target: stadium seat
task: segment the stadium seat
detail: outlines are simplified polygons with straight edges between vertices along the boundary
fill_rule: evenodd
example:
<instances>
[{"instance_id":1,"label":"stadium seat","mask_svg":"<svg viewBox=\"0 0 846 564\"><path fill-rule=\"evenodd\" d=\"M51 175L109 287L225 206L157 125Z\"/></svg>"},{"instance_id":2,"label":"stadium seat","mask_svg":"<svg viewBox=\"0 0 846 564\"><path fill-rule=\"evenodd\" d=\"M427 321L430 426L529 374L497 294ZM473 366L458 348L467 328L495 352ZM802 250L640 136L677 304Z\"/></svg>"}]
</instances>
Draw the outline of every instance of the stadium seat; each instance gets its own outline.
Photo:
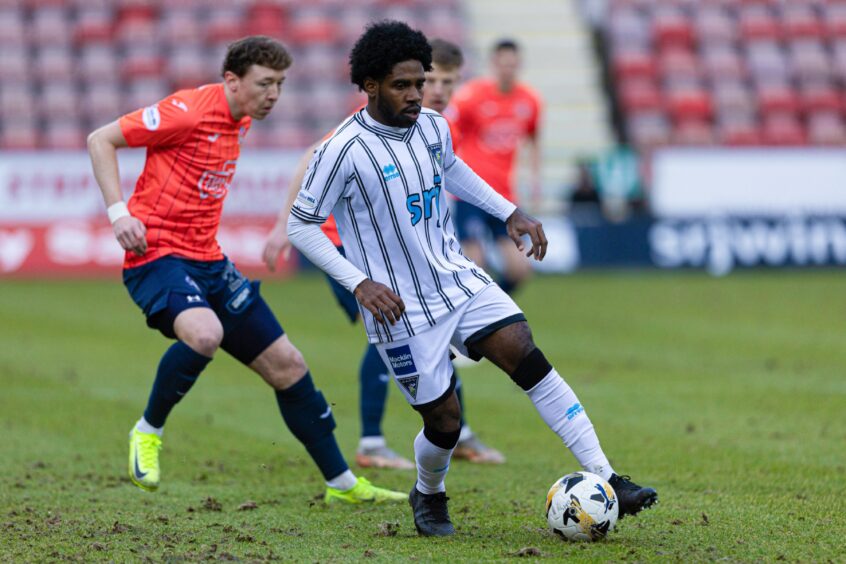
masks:
<instances>
[{"instance_id":1,"label":"stadium seat","mask_svg":"<svg viewBox=\"0 0 846 564\"><path fill-rule=\"evenodd\" d=\"M35 57L35 75L44 80L70 80L74 75L74 59L71 52L63 46L52 45L54 46L46 46L39 49Z\"/></svg>"},{"instance_id":2,"label":"stadium seat","mask_svg":"<svg viewBox=\"0 0 846 564\"><path fill-rule=\"evenodd\" d=\"M758 40L746 44L746 65L752 78L757 81L771 81L775 80L786 81L789 77L787 60L781 46L775 42L770 40L756 41Z\"/></svg>"},{"instance_id":3,"label":"stadium seat","mask_svg":"<svg viewBox=\"0 0 846 564\"><path fill-rule=\"evenodd\" d=\"M812 6L807 4L801 4L794 3L786 4L782 9L782 24L785 36L789 38L822 38L825 34L825 28L823 24L817 16Z\"/></svg>"},{"instance_id":4,"label":"stadium seat","mask_svg":"<svg viewBox=\"0 0 846 564\"><path fill-rule=\"evenodd\" d=\"M119 79L118 62L118 58L113 48L107 44L99 43L93 43L85 45L81 50L78 59L78 70L82 78L89 82L96 80L113 81Z\"/></svg>"},{"instance_id":5,"label":"stadium seat","mask_svg":"<svg viewBox=\"0 0 846 564\"><path fill-rule=\"evenodd\" d=\"M720 6L706 5L699 6L695 17L696 33L698 40L701 45L722 45L729 46L736 41L738 34L736 20L724 9Z\"/></svg>"},{"instance_id":6,"label":"stadium seat","mask_svg":"<svg viewBox=\"0 0 846 564\"><path fill-rule=\"evenodd\" d=\"M72 37L72 31L68 15L65 10L59 7L51 7L35 11L28 35L31 40L37 45L55 45L66 46L70 44Z\"/></svg>"},{"instance_id":7,"label":"stadium seat","mask_svg":"<svg viewBox=\"0 0 846 564\"><path fill-rule=\"evenodd\" d=\"M150 77L148 78L140 77L135 79L128 85L127 94L122 98L123 106L121 113L127 112L156 103L170 93L171 89L169 84L164 78L158 77Z\"/></svg>"},{"instance_id":8,"label":"stadium seat","mask_svg":"<svg viewBox=\"0 0 846 564\"><path fill-rule=\"evenodd\" d=\"M832 2L822 6L823 20L825 27L826 34L831 38L846 38L846 3L842 2Z\"/></svg>"},{"instance_id":9,"label":"stadium seat","mask_svg":"<svg viewBox=\"0 0 846 564\"><path fill-rule=\"evenodd\" d=\"M55 82L48 82L43 85L41 93L38 99L38 108L41 114L45 119L49 120L76 115L78 111L79 103L78 95L75 87L73 83L66 81L59 81Z\"/></svg>"},{"instance_id":10,"label":"stadium seat","mask_svg":"<svg viewBox=\"0 0 846 564\"><path fill-rule=\"evenodd\" d=\"M159 24L158 36L166 43L176 48L187 46L200 47L205 32L201 29L200 16L197 12L191 9L180 8L182 9L169 9L164 12L164 16Z\"/></svg>"},{"instance_id":11,"label":"stadium seat","mask_svg":"<svg viewBox=\"0 0 846 564\"><path fill-rule=\"evenodd\" d=\"M660 52L658 56L658 67L660 76L665 80L671 80L674 78L697 78L701 76L702 72L702 68L695 53L685 48L671 47Z\"/></svg>"},{"instance_id":12,"label":"stadium seat","mask_svg":"<svg viewBox=\"0 0 846 564\"><path fill-rule=\"evenodd\" d=\"M647 150L666 145L670 142L670 127L665 115L660 112L654 112L652 113L645 113L629 116L627 123L627 132L630 140L641 150Z\"/></svg>"},{"instance_id":13,"label":"stadium seat","mask_svg":"<svg viewBox=\"0 0 846 564\"><path fill-rule=\"evenodd\" d=\"M713 101L710 93L703 88L692 87L670 90L666 95L666 103L669 114L676 121L685 121L706 120L710 119L713 113Z\"/></svg>"},{"instance_id":14,"label":"stadium seat","mask_svg":"<svg viewBox=\"0 0 846 564\"><path fill-rule=\"evenodd\" d=\"M35 103L31 87L26 83L14 81L10 81L0 84L0 118L4 120L16 118L31 118L35 117L36 113Z\"/></svg>"},{"instance_id":15,"label":"stadium seat","mask_svg":"<svg viewBox=\"0 0 846 564\"><path fill-rule=\"evenodd\" d=\"M125 109L122 104L122 94L116 83L95 81L84 88L81 98L82 115L90 125L89 129L93 129L118 117Z\"/></svg>"},{"instance_id":16,"label":"stadium seat","mask_svg":"<svg viewBox=\"0 0 846 564\"><path fill-rule=\"evenodd\" d=\"M684 119L675 126L672 133L672 143L680 145L695 146L712 145L716 139L711 125L707 120L689 119Z\"/></svg>"},{"instance_id":17,"label":"stadium seat","mask_svg":"<svg viewBox=\"0 0 846 564\"><path fill-rule=\"evenodd\" d=\"M79 45L84 45L88 43L106 43L111 41L113 32L114 18L114 12L107 7L103 6L99 7L81 6L78 11L73 33L74 41Z\"/></svg>"},{"instance_id":18,"label":"stadium seat","mask_svg":"<svg viewBox=\"0 0 846 564\"><path fill-rule=\"evenodd\" d=\"M17 47L22 46L26 43L27 39L25 31L26 29L24 15L21 10L14 8L4 8L0 10L0 47Z\"/></svg>"},{"instance_id":19,"label":"stadium seat","mask_svg":"<svg viewBox=\"0 0 846 564\"><path fill-rule=\"evenodd\" d=\"M206 34L206 40L211 43L227 43L237 39L244 35L243 10L233 7L228 7L211 11L208 20L204 26Z\"/></svg>"},{"instance_id":20,"label":"stadium seat","mask_svg":"<svg viewBox=\"0 0 846 564\"><path fill-rule=\"evenodd\" d=\"M141 44L128 46L125 51L123 63L120 70L125 81L139 77L148 77L153 78L161 75L164 67L164 62L157 48L154 44L145 43Z\"/></svg>"},{"instance_id":21,"label":"stadium seat","mask_svg":"<svg viewBox=\"0 0 846 564\"><path fill-rule=\"evenodd\" d=\"M724 80L736 80L745 78L747 74L746 66L744 58L739 54L737 50L728 45L721 44L717 44L703 50L700 57L702 66L706 74L715 85Z\"/></svg>"},{"instance_id":22,"label":"stadium seat","mask_svg":"<svg viewBox=\"0 0 846 564\"><path fill-rule=\"evenodd\" d=\"M613 55L613 66L615 75L620 78L635 77L654 78L657 73L657 66L655 60L648 51L634 50L630 51L620 51Z\"/></svg>"},{"instance_id":23,"label":"stadium seat","mask_svg":"<svg viewBox=\"0 0 846 564\"><path fill-rule=\"evenodd\" d=\"M780 84L769 84L759 87L757 93L757 100L759 109L763 114L780 113L796 113L799 109L799 100L796 91L787 83Z\"/></svg>"},{"instance_id":24,"label":"stadium seat","mask_svg":"<svg viewBox=\"0 0 846 564\"><path fill-rule=\"evenodd\" d=\"M653 80L638 78L634 78L618 83L618 95L623 108L626 112L630 112L634 113L638 112L660 110L662 106L662 97L659 89Z\"/></svg>"},{"instance_id":25,"label":"stadium seat","mask_svg":"<svg viewBox=\"0 0 846 564\"><path fill-rule=\"evenodd\" d=\"M757 108L755 99L750 90L743 82L737 81L723 81L716 84L713 90L713 99L716 113L720 115L729 114L735 115L739 114L750 115L754 115Z\"/></svg>"},{"instance_id":26,"label":"stadium seat","mask_svg":"<svg viewBox=\"0 0 846 564\"><path fill-rule=\"evenodd\" d=\"M807 143L806 134L800 122L794 115L785 113L779 113L765 116L763 124L763 140L765 144L780 146L801 146Z\"/></svg>"},{"instance_id":27,"label":"stadium seat","mask_svg":"<svg viewBox=\"0 0 846 564\"><path fill-rule=\"evenodd\" d=\"M30 76L32 71L27 54L27 50L23 46L13 45L4 45L0 44L0 76L2 76L4 81L10 81L21 82L27 80Z\"/></svg>"},{"instance_id":28,"label":"stadium seat","mask_svg":"<svg viewBox=\"0 0 846 564\"><path fill-rule=\"evenodd\" d=\"M47 122L43 141L45 148L57 150L77 150L85 148L85 140L86 136L78 121L71 117L64 117L66 118L51 120Z\"/></svg>"},{"instance_id":29,"label":"stadium seat","mask_svg":"<svg viewBox=\"0 0 846 564\"><path fill-rule=\"evenodd\" d=\"M727 116L719 121L717 128L717 138L720 143L730 146L755 146L763 144L763 138L754 116Z\"/></svg>"},{"instance_id":30,"label":"stadium seat","mask_svg":"<svg viewBox=\"0 0 846 564\"><path fill-rule=\"evenodd\" d=\"M750 4L741 7L739 11L739 26L741 35L745 40L760 39L767 39L776 40L782 38L782 30L778 20L774 16L771 10L768 6L761 4Z\"/></svg>"},{"instance_id":31,"label":"stadium seat","mask_svg":"<svg viewBox=\"0 0 846 564\"><path fill-rule=\"evenodd\" d=\"M834 112L817 112L810 115L808 119L808 139L809 143L815 145L842 146L846 145L846 127L838 114Z\"/></svg>"},{"instance_id":32,"label":"stadium seat","mask_svg":"<svg viewBox=\"0 0 846 564\"><path fill-rule=\"evenodd\" d=\"M189 42L187 45L174 46L166 60L166 72L171 81L174 89L194 88L198 85L213 82L217 76L217 72L212 72L205 65L206 59L200 47Z\"/></svg>"},{"instance_id":33,"label":"stadium seat","mask_svg":"<svg viewBox=\"0 0 846 564\"><path fill-rule=\"evenodd\" d=\"M826 80L832 75L832 70L828 55L822 43L816 40L805 40L792 41L788 46L788 60L793 76L801 80Z\"/></svg>"},{"instance_id":34,"label":"stadium seat","mask_svg":"<svg viewBox=\"0 0 846 564\"><path fill-rule=\"evenodd\" d=\"M800 93L800 103L802 111L809 114L819 112L830 112L837 113L843 111L843 108L840 94L836 88L827 83L819 83L815 84L811 83L801 88Z\"/></svg>"},{"instance_id":35,"label":"stadium seat","mask_svg":"<svg viewBox=\"0 0 846 564\"><path fill-rule=\"evenodd\" d=\"M0 147L7 150L30 150L39 147L39 138L38 129L34 120L30 118L10 118L3 120L2 126L0 126Z\"/></svg>"},{"instance_id":36,"label":"stadium seat","mask_svg":"<svg viewBox=\"0 0 846 564\"><path fill-rule=\"evenodd\" d=\"M652 38L655 45L660 49L665 49L671 47L678 47L688 49L692 48L694 43L694 29L691 22L680 9L671 5L662 5L656 9L653 17Z\"/></svg>"}]
</instances>

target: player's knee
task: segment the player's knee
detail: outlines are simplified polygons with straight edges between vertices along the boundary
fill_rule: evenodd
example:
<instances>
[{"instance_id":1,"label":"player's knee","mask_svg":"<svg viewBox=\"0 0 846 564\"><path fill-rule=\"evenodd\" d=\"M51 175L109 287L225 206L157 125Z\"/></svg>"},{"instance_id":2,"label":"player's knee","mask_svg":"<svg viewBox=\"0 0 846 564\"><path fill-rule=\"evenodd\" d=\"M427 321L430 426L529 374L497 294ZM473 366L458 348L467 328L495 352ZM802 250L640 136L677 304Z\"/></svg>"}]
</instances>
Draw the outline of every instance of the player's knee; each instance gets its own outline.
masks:
<instances>
[{"instance_id":1,"label":"player's knee","mask_svg":"<svg viewBox=\"0 0 846 564\"><path fill-rule=\"evenodd\" d=\"M523 358L514 371L509 374L513 381L524 390L528 391L532 388L551 372L552 367L540 349L535 348Z\"/></svg>"},{"instance_id":2,"label":"player's knee","mask_svg":"<svg viewBox=\"0 0 846 564\"><path fill-rule=\"evenodd\" d=\"M211 324L208 326L198 326L188 333L183 340L191 348L198 353L208 357L212 357L220 346L223 338L223 327L218 323L217 325Z\"/></svg>"},{"instance_id":3,"label":"player's knee","mask_svg":"<svg viewBox=\"0 0 846 564\"><path fill-rule=\"evenodd\" d=\"M430 409L421 412L424 422L424 428L443 433L451 433L460 431L461 411L461 407L454 392L448 399Z\"/></svg>"},{"instance_id":4,"label":"player's knee","mask_svg":"<svg viewBox=\"0 0 846 564\"><path fill-rule=\"evenodd\" d=\"M289 341L283 340L287 346L280 346L268 366L267 374L263 374L267 382L276 390L283 390L289 388L299 382L305 375L309 371L302 355Z\"/></svg>"}]
</instances>

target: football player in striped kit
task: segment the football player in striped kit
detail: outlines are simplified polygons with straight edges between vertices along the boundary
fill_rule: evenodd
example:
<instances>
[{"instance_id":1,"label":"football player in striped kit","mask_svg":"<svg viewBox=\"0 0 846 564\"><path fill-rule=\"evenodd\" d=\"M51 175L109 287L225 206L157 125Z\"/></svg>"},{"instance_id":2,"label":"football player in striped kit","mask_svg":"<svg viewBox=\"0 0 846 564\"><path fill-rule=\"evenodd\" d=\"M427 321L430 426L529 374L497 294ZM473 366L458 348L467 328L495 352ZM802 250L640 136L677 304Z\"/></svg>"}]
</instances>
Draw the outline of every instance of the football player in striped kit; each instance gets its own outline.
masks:
<instances>
[{"instance_id":1,"label":"football player in striped kit","mask_svg":"<svg viewBox=\"0 0 846 564\"><path fill-rule=\"evenodd\" d=\"M384 21L370 25L350 52L351 80L368 95L368 105L348 118L314 154L288 221L288 238L304 255L353 293L362 307L365 330L408 401L422 416L424 425L414 442L417 481L408 496L419 535L440 536L455 534L448 512L444 480L459 433L460 410L450 358L450 345L471 358L485 357L505 372L525 391L546 423L556 432L584 468L611 482L620 500L620 514L634 514L658 501L655 489L641 487L614 472L601 448L592 425L576 395L535 345L523 311L488 276L460 252L444 190L504 221L518 249L537 260L543 260L548 244L541 224L494 191L454 154L449 126L440 114L421 106L426 71L431 68L431 48L423 34L400 22ZM333 213L347 256L343 257L319 227ZM531 247L521 238L528 235Z\"/></svg>"}]
</instances>

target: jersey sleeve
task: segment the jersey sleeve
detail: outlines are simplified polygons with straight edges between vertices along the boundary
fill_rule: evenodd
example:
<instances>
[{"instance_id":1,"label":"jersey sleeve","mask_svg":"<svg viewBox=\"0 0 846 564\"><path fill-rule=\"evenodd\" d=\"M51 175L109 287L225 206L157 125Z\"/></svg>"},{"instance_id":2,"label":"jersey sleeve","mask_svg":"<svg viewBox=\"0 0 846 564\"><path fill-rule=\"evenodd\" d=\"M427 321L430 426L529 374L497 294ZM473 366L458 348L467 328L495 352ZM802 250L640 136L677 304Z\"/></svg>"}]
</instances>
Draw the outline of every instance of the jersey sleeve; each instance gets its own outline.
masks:
<instances>
[{"instance_id":1,"label":"jersey sleeve","mask_svg":"<svg viewBox=\"0 0 846 564\"><path fill-rule=\"evenodd\" d=\"M292 208L291 213L303 221L315 223L324 223L332 212L335 205L343 195L349 178L353 169L350 152L355 142L355 138L346 140L334 137L326 142L316 151L311 160L305 175L299 192Z\"/></svg>"},{"instance_id":2,"label":"jersey sleeve","mask_svg":"<svg viewBox=\"0 0 846 564\"><path fill-rule=\"evenodd\" d=\"M442 152L443 170L446 172L455 164L456 158L452 132L449 121L445 120L447 124L444 135L444 140Z\"/></svg>"},{"instance_id":3,"label":"jersey sleeve","mask_svg":"<svg viewBox=\"0 0 846 564\"><path fill-rule=\"evenodd\" d=\"M166 98L157 103L122 116L119 121L122 132L129 146L134 147L159 147L177 145L187 139L198 122L198 112L189 100L177 93Z\"/></svg>"}]
</instances>

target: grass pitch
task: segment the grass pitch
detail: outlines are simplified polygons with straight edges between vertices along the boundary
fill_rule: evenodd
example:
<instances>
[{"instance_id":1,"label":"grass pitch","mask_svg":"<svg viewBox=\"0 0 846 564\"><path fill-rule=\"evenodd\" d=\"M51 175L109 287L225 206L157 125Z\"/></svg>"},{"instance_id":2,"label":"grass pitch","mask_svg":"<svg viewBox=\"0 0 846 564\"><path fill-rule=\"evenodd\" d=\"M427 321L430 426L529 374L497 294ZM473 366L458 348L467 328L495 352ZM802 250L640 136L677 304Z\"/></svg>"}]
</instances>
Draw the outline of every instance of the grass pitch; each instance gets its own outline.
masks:
<instances>
[{"instance_id":1,"label":"grass pitch","mask_svg":"<svg viewBox=\"0 0 846 564\"><path fill-rule=\"evenodd\" d=\"M557 477L577 469L576 462L542 422L525 396L489 363L463 370L470 423L482 438L507 454L507 465L485 468L455 461L448 477L451 513L459 534L449 539L418 539L407 505L327 508L318 500L324 488L317 470L281 422L271 391L254 375L221 353L170 417L162 453L163 485L154 495L132 487L126 475L127 433L143 409L159 357L168 342L147 328L119 282L1 282L0 296L0 561L212 559L330 561L363 559L500 560L520 555L585 561L638 560L825 561L846 559L846 375L846 296L841 272L745 273L717 280L694 274L585 275L536 279L519 296L541 348L579 394L616 469L658 489L662 503L634 519L624 519L604 543L568 544L547 532L542 509L546 490ZM345 322L321 277L265 284L262 289L335 410L342 449L351 460L357 439L357 365L365 344L362 330ZM384 427L390 444L408 457L421 421L393 388ZM395 471L357 471L381 485L408 491L414 474Z\"/></svg>"}]
</instances>

